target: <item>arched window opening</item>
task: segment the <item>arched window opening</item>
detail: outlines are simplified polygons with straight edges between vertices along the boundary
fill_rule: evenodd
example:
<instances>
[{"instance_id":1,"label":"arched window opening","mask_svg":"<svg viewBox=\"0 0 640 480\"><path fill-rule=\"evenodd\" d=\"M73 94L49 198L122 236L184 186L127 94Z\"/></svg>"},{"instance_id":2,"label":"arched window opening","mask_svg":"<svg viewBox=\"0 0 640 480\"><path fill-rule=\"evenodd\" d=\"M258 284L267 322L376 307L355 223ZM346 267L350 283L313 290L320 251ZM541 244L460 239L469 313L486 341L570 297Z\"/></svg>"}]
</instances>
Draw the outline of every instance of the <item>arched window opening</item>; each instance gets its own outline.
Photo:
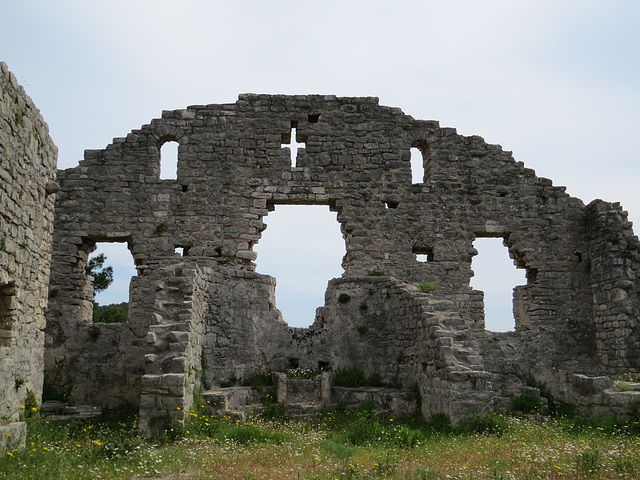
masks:
<instances>
[{"instance_id":1,"label":"arched window opening","mask_svg":"<svg viewBox=\"0 0 640 480\"><path fill-rule=\"evenodd\" d=\"M324 295L329 279L340 277L343 272L341 262L345 252L345 245L335 213L329 211L328 206L290 205L278 205L264 220L268 225L255 249L258 254L256 262L258 272L273 276L277 279L276 294L276 306L282 313L284 319L291 327L308 327L314 322L316 309L324 304Z\"/></svg>"},{"instance_id":2,"label":"arched window opening","mask_svg":"<svg viewBox=\"0 0 640 480\"><path fill-rule=\"evenodd\" d=\"M136 275L136 269L133 258L126 243L122 242L109 243L105 242L96 243L96 248L90 256L87 263L87 274L94 274L94 322L115 323L126 321L127 317L129 301L129 287L132 277Z\"/></svg>"},{"instance_id":3,"label":"arched window opening","mask_svg":"<svg viewBox=\"0 0 640 480\"><path fill-rule=\"evenodd\" d=\"M411 147L411 161L412 183L424 183L425 171L423 154L420 149L416 147Z\"/></svg>"},{"instance_id":4,"label":"arched window opening","mask_svg":"<svg viewBox=\"0 0 640 480\"><path fill-rule=\"evenodd\" d=\"M513 310L513 291L516 286L526 284L525 269L516 268L509 256L509 250L503 243L503 238L477 238L474 243L474 247L479 253L472 259L472 267L474 274L471 280L471 287L484 292L485 327L488 331L503 332L515 330L515 320Z\"/></svg>"},{"instance_id":5,"label":"arched window opening","mask_svg":"<svg viewBox=\"0 0 640 480\"><path fill-rule=\"evenodd\" d=\"M160 150L160 179L177 180L178 155L178 142L174 141L168 141L163 143Z\"/></svg>"}]
</instances>

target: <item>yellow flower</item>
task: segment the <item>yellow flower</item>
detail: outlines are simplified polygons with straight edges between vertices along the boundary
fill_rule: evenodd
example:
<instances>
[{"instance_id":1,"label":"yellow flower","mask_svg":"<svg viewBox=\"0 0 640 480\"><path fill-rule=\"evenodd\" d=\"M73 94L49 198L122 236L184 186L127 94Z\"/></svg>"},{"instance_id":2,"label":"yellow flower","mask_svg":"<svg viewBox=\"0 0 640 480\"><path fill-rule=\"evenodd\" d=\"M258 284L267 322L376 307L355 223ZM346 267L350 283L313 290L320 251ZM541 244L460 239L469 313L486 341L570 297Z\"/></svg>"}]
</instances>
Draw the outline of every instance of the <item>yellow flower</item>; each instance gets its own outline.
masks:
<instances>
[{"instance_id":1,"label":"yellow flower","mask_svg":"<svg viewBox=\"0 0 640 480\"><path fill-rule=\"evenodd\" d=\"M24 405L20 405L20 409L24 409L26 407Z\"/></svg>"}]
</instances>

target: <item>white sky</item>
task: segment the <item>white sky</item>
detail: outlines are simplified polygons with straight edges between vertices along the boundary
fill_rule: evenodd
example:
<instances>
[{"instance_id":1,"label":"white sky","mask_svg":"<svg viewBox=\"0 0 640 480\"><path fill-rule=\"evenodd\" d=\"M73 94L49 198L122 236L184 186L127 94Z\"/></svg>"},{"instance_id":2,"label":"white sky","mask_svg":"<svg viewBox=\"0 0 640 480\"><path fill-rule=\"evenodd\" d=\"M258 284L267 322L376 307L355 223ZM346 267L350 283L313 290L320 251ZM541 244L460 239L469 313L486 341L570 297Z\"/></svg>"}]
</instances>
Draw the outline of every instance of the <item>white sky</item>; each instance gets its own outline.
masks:
<instances>
[{"instance_id":1,"label":"white sky","mask_svg":"<svg viewBox=\"0 0 640 480\"><path fill-rule=\"evenodd\" d=\"M346 96L378 96L382 105L395 106L417 119L434 119L467 135L478 135L513 152L516 158L587 203L595 198L621 202L636 225L640 219L640 203L636 191L640 167L636 150L640 121L640 3L636 0L487 0L411 1L351 0L298 1L137 0L98 2L82 0L24 0L7 2L1 9L0 59L5 61L40 109L59 148L59 168L75 167L86 149L99 149L160 115L162 110L197 104L234 102L242 92L295 94L318 93ZM309 315L321 304L327 277L318 291ZM279 277L279 272L263 269L258 257L258 270ZM493 284L491 269L483 273ZM265 219L272 226L275 217Z\"/></svg>"}]
</instances>

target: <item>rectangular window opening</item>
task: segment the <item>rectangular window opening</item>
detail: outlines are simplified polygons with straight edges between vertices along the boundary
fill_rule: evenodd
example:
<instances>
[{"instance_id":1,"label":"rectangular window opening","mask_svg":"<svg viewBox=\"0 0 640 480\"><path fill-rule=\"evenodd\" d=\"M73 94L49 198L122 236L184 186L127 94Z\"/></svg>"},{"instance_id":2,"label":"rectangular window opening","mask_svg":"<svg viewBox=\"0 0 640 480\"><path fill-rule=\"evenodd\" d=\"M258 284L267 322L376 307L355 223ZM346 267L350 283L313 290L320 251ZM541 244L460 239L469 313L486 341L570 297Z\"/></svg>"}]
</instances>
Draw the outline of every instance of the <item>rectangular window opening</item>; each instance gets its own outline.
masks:
<instances>
[{"instance_id":1,"label":"rectangular window opening","mask_svg":"<svg viewBox=\"0 0 640 480\"><path fill-rule=\"evenodd\" d=\"M15 334L14 330L15 324L15 300L17 289L14 283L5 283L0 285L0 346L4 347L8 347L14 344L14 340Z\"/></svg>"}]
</instances>

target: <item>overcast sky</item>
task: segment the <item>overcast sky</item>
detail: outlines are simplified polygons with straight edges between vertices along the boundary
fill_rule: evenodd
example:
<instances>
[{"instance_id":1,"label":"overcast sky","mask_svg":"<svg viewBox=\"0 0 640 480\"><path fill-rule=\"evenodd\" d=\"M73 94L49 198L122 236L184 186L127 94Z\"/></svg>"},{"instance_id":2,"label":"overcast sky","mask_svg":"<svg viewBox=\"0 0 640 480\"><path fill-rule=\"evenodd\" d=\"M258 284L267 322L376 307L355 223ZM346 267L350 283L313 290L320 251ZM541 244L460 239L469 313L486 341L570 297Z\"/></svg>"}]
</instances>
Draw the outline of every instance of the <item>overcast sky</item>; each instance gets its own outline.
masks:
<instances>
[{"instance_id":1,"label":"overcast sky","mask_svg":"<svg viewBox=\"0 0 640 480\"><path fill-rule=\"evenodd\" d=\"M581 0L315 1L111 0L107 2L80 0L24 0L5 2L1 10L0 55L41 110L59 150L59 168L75 167L86 149L100 149L168 110L198 104L235 102L239 93L334 94L341 96L378 96L382 105L395 106L417 119L437 120L465 135L479 135L513 153L516 158L587 203L596 198L621 202L636 225L640 220L638 142L640 126L640 3L636 0ZM278 277L278 306L290 324L310 324L314 308L321 305L327 279L341 274L340 261L344 247L334 213L325 212L328 224L310 240L298 240L304 260L292 259L292 251L274 249L294 236L286 230L293 220L284 218L282 229L275 224L286 208L280 207L264 220L269 225L259 246L258 271ZM287 277L282 268L308 262L310 255L334 269L315 272L310 266ZM296 299L310 298L306 313L284 309L287 287ZM488 294L504 275L491 267L482 273L475 263L476 277L486 277ZM310 215L300 206L294 214L308 219ZM325 230L334 241L323 240ZM266 252L268 240L276 245ZM281 236L269 238L279 228Z\"/></svg>"}]
</instances>

